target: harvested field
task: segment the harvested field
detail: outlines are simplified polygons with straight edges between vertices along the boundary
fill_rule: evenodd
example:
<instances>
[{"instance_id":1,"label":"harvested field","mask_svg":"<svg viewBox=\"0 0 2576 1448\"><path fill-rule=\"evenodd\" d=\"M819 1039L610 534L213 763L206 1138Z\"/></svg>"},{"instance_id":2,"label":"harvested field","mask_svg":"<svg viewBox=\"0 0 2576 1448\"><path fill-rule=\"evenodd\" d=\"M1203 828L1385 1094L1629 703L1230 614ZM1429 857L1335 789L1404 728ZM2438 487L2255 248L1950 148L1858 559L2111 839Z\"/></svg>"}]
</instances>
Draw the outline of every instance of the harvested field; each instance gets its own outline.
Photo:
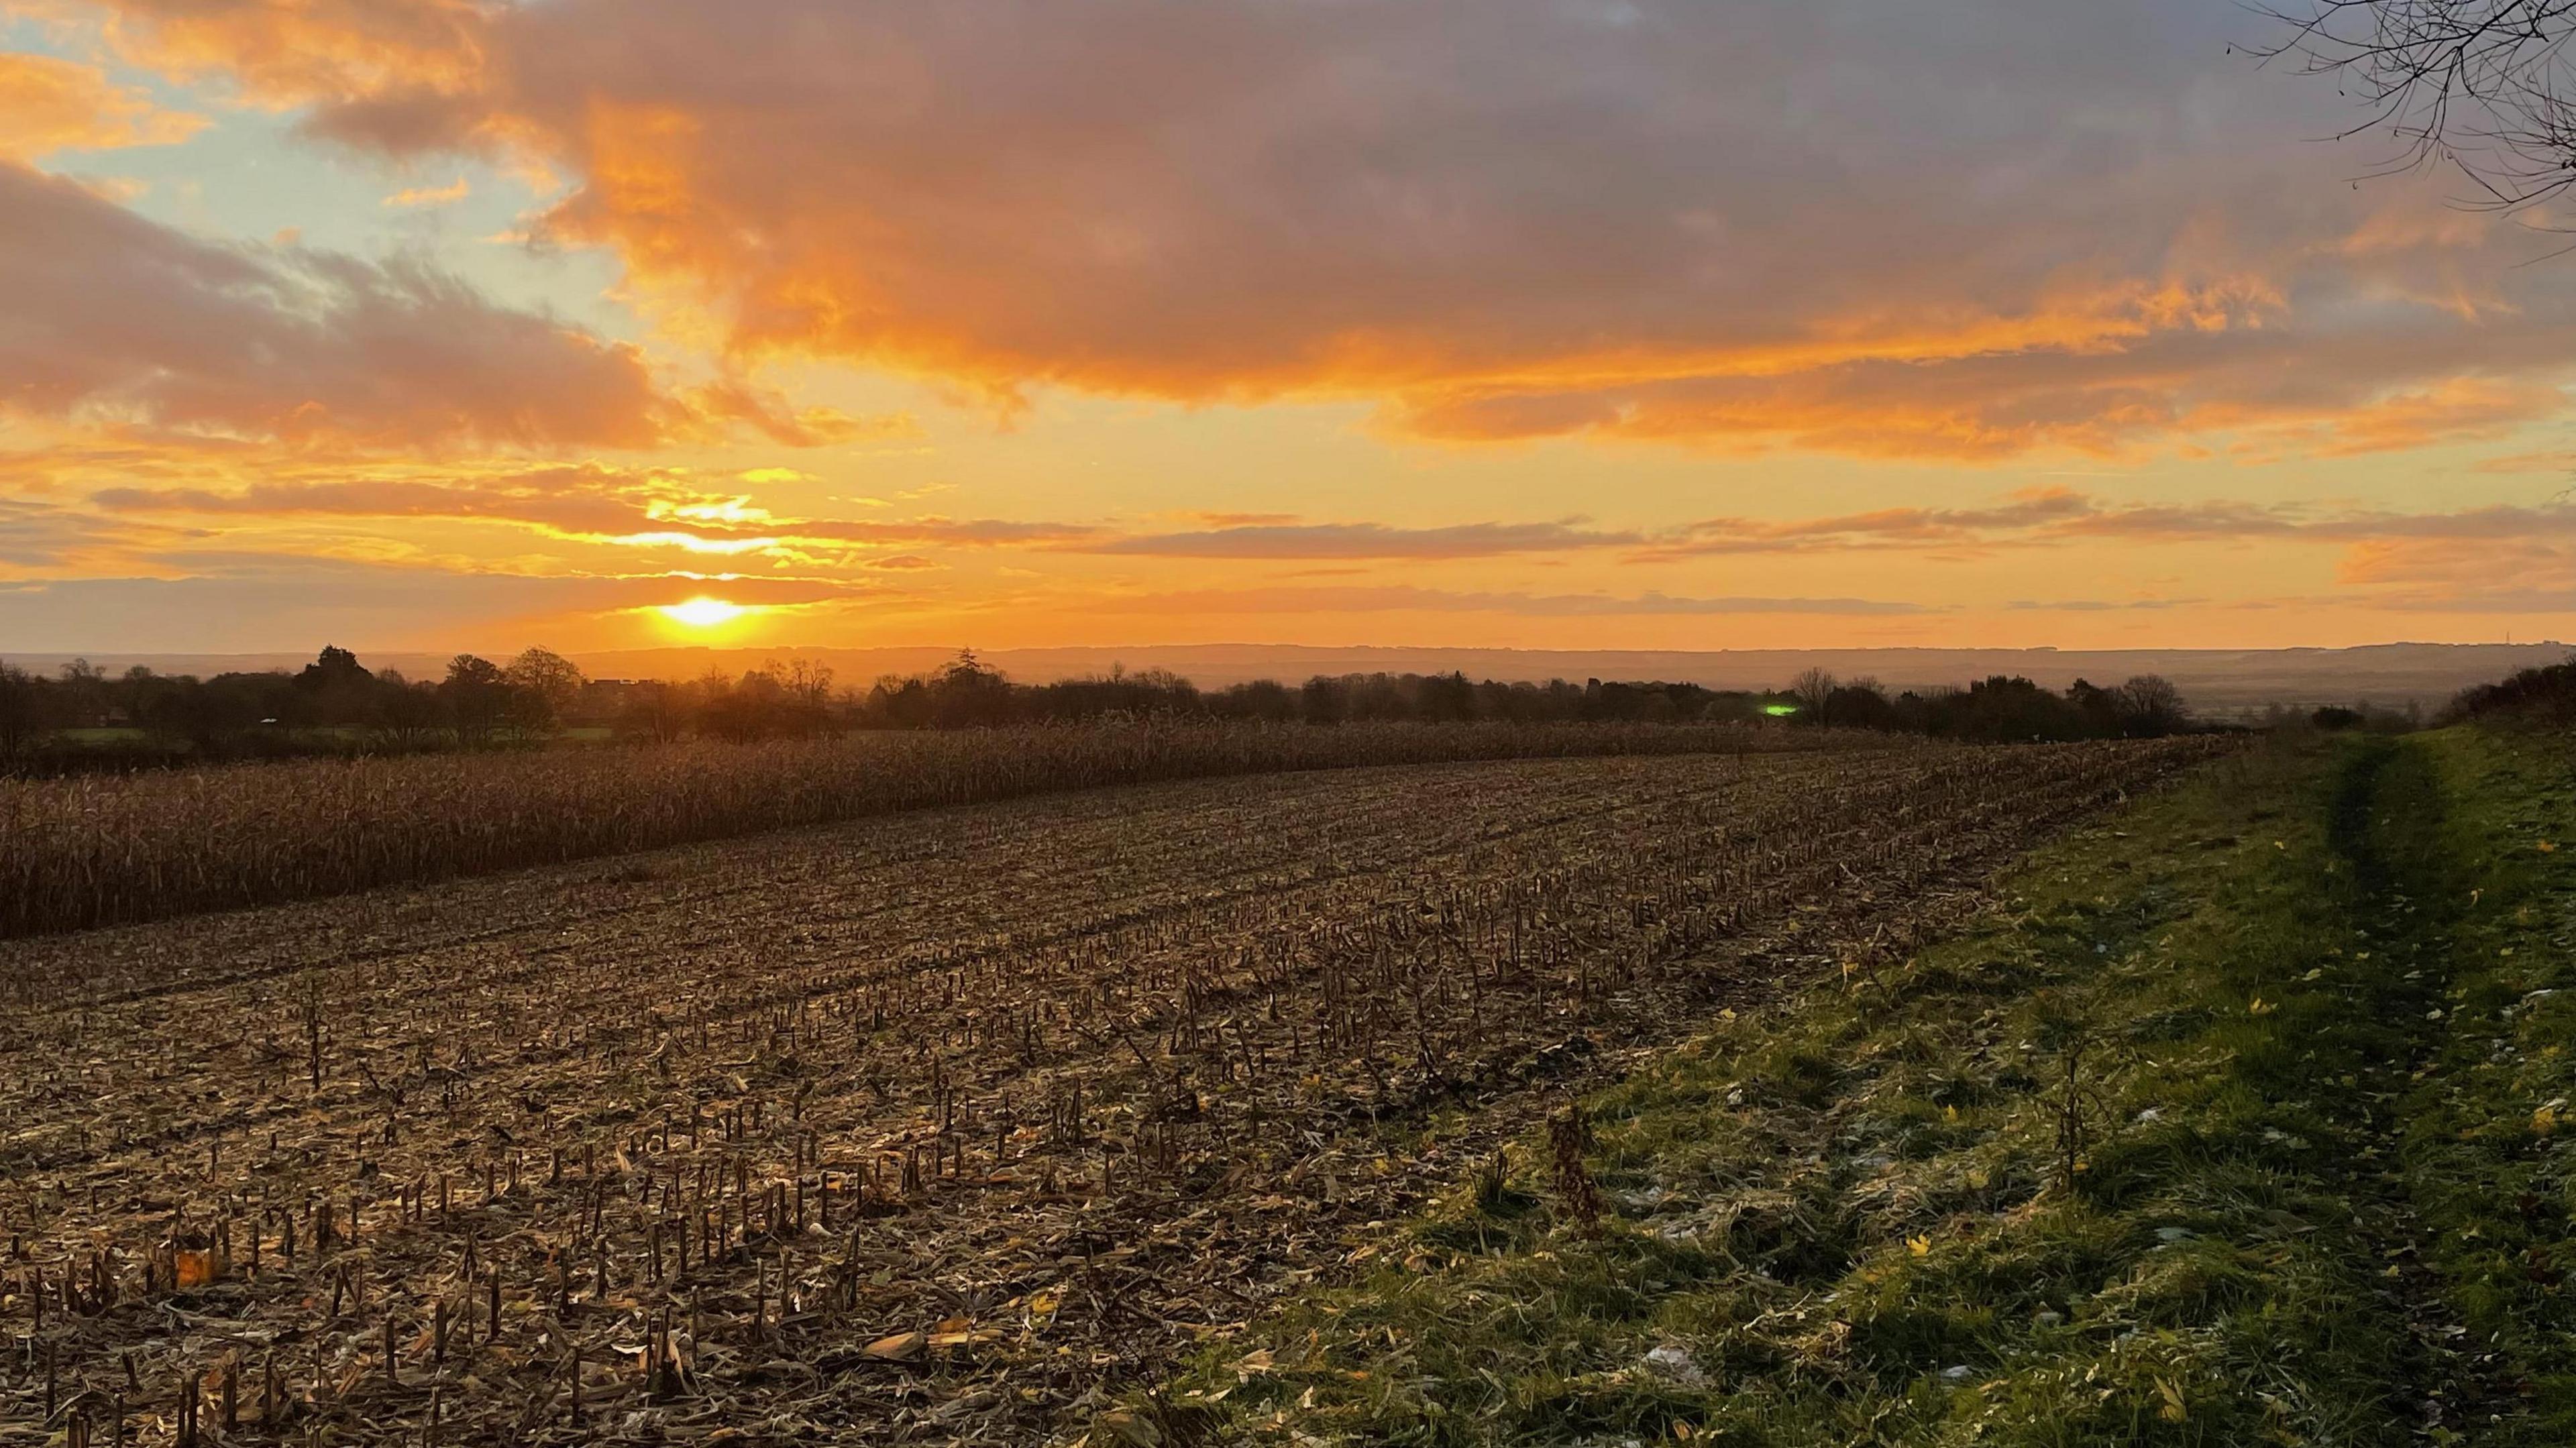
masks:
<instances>
[{"instance_id":1,"label":"harvested field","mask_svg":"<svg viewBox=\"0 0 2576 1448\"><path fill-rule=\"evenodd\" d=\"M807 1440L1030 1442L1065 1424L1096 1388L1135 1383L1293 1284L1344 1264L1377 1223L1459 1174L1556 1088L1598 1078L1728 1001L1837 963L1864 970L1978 907L1978 882L2028 844L2225 746L2178 742L1433 765L1159 785L947 810L450 884L0 945L10 1009L0 1016L0 1318L13 1341L0 1391L0 1442L483 1442Z\"/></svg>"},{"instance_id":2,"label":"harvested field","mask_svg":"<svg viewBox=\"0 0 2576 1448\"><path fill-rule=\"evenodd\" d=\"M1895 747L1888 737L1717 724L1351 724L1329 727L1151 719L1017 728L862 734L738 744L702 739L626 747L305 761L57 780L0 780L0 939L431 881L931 807L999 800L1069 789L1240 774L1445 761Z\"/></svg>"}]
</instances>

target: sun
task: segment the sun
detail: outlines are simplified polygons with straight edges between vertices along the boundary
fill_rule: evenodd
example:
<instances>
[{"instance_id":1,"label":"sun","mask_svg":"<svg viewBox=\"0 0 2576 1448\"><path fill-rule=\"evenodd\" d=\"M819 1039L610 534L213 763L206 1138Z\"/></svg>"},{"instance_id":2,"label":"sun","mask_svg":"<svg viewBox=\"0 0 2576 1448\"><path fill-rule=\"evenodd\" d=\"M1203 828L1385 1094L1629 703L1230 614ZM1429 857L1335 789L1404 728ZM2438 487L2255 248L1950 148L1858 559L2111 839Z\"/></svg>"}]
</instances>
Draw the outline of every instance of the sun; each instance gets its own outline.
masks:
<instances>
[{"instance_id":1,"label":"sun","mask_svg":"<svg viewBox=\"0 0 2576 1448\"><path fill-rule=\"evenodd\" d=\"M676 623L693 628L714 628L733 621L751 612L747 607L711 597L698 596L679 603L659 606L657 611Z\"/></svg>"}]
</instances>

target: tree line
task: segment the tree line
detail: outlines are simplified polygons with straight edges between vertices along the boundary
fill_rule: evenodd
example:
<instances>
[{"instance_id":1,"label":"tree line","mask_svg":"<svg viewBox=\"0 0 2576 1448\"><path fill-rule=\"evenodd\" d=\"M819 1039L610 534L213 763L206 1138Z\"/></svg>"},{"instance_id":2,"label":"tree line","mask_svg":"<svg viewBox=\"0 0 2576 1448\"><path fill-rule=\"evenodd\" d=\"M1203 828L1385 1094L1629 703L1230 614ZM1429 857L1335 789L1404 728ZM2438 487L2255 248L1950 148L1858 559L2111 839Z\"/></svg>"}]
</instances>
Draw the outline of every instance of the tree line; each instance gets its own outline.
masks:
<instances>
[{"instance_id":1,"label":"tree line","mask_svg":"<svg viewBox=\"0 0 2576 1448\"><path fill-rule=\"evenodd\" d=\"M747 741L866 729L956 729L1163 716L1326 726L1346 722L1660 723L1710 721L1891 730L1973 742L2158 736L2191 727L2182 699L2169 682L2150 676L2105 688L2080 681L2063 693L2002 675L1959 688L1892 692L1867 679L1845 681L1811 669L1779 691L1720 690L1679 682L1470 681L1463 673L1318 676L1295 685L1265 680L1206 690L1169 671L1147 670L1032 684L1016 682L967 651L938 670L843 688L829 668L801 659L687 681L589 679L564 656L536 647L502 663L462 653L434 680L368 668L352 651L332 645L299 671L237 672L202 679L135 668L114 676L79 660L48 676L0 662L0 761L22 771L333 753L372 753L535 746L570 739L668 740L691 735Z\"/></svg>"},{"instance_id":2,"label":"tree line","mask_svg":"<svg viewBox=\"0 0 2576 1448\"><path fill-rule=\"evenodd\" d=\"M45 752L143 758L172 754L221 759L343 751L383 752L480 745L507 739L538 739L558 734L586 683L578 667L548 649L530 649L503 666L471 654L458 656L439 680L410 680L394 670L371 671L349 650L333 646L299 671L239 672L206 677L161 674L140 665L114 677L79 659L49 678L0 660L0 758L19 759Z\"/></svg>"},{"instance_id":3,"label":"tree line","mask_svg":"<svg viewBox=\"0 0 2576 1448\"><path fill-rule=\"evenodd\" d=\"M2562 729L2576 729L2576 655L2559 664L2523 669L2498 682L2474 686L2458 694L2437 719L2443 723L2480 719L2514 720Z\"/></svg>"},{"instance_id":4,"label":"tree line","mask_svg":"<svg viewBox=\"0 0 2576 1448\"><path fill-rule=\"evenodd\" d=\"M1869 678L1844 681L1821 669L1808 669L1791 682L1789 693L1799 706L1799 719L1832 726L1892 731L1979 742L2042 741L2162 737L2189 729L2193 722L2178 687L2159 675L2141 675L2109 688L2078 679L2063 692L2053 692L2024 677L1995 675L1959 688L1892 693Z\"/></svg>"},{"instance_id":5,"label":"tree line","mask_svg":"<svg viewBox=\"0 0 2576 1448\"><path fill-rule=\"evenodd\" d=\"M1892 692L1870 678L1843 681L1820 669L1807 670L1782 691L1733 691L1669 682L1471 682L1462 673L1317 676L1297 686L1262 680L1208 692L1164 670L1021 686L976 661L970 652L935 674L881 681L866 695L859 712L864 727L955 727L1092 718L1108 712L1167 713L1314 724L1360 721L1650 722L1731 721L1871 729L1981 742L2164 736L2187 729L2192 722L2178 688L2159 676L2141 676L2107 689L2080 680L2060 694L2024 678L1997 676L1958 687Z\"/></svg>"}]
</instances>

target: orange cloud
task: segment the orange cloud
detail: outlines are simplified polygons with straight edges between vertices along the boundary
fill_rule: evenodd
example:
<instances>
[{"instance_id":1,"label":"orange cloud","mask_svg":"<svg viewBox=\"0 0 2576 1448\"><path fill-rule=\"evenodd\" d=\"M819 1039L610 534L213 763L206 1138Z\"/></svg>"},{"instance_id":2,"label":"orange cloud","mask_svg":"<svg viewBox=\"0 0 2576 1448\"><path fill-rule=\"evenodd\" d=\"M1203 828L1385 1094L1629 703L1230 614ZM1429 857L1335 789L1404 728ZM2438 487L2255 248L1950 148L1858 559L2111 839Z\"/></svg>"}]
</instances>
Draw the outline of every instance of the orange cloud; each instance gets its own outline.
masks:
<instances>
[{"instance_id":1,"label":"orange cloud","mask_svg":"<svg viewBox=\"0 0 2576 1448\"><path fill-rule=\"evenodd\" d=\"M2445 536L2371 540L2357 545L2345 556L2337 577L2346 584L2373 589L2391 606L2419 611L2518 614L2576 612L2576 524L2549 535Z\"/></svg>"},{"instance_id":2,"label":"orange cloud","mask_svg":"<svg viewBox=\"0 0 2576 1448\"><path fill-rule=\"evenodd\" d=\"M899 414L870 418L854 417L830 408L794 406L779 389L758 385L735 376L686 389L677 400L707 435L720 435L737 425L748 428L774 442L790 447L811 447L863 437L900 438L918 435L917 423L908 415Z\"/></svg>"},{"instance_id":3,"label":"orange cloud","mask_svg":"<svg viewBox=\"0 0 2576 1448\"><path fill-rule=\"evenodd\" d=\"M702 593L771 608L922 608L1002 618L1021 612L1117 634L1129 619L1224 621L1407 617L1424 629L1615 621L1650 629L1737 616L1842 620L1850 628L1972 618L2168 616L2252 608L2500 615L2562 611L2576 601L2576 503L2409 512L2346 505L2131 501L2045 487L1966 507L1897 507L1812 516L1714 518L1645 533L1566 522L1407 528L1381 524L1248 524L1175 535L1021 519L835 519L794 517L743 492L740 472L586 464L530 467L497 460L422 466L311 458L281 447L137 441L0 455L0 561L45 584L42 600L0 604L0 619L35 619L23 636L59 642L81 636L75 600L131 620L147 599L169 608L297 591L314 567L383 571L350 596L394 598L429 587L469 624L506 599L555 599L546 638L581 634L576 615L657 606ZM2334 595L2247 598L2131 571L2154 548L2244 547L2248 576L2337 579ZM959 593L930 583L949 564L994 570L993 549L1055 559L1105 554L1153 571L1144 582L1070 572L1023 598L969 581ZM2038 593L1974 604L1923 586L1917 564L2004 553L1976 574L2084 587L2094 566L2118 558L2093 597ZM1637 589L1603 575L1604 554L1627 563L1744 558L1737 588ZM1284 569L1249 578L1206 562L1246 558L1279 566L1310 559L1456 564L1437 587L1393 569ZM1578 584L1533 589L1525 558L1555 552L1591 556ZM457 529L520 529L528 543L486 550ZM1909 554L1901 570L1867 560Z\"/></svg>"},{"instance_id":4,"label":"orange cloud","mask_svg":"<svg viewBox=\"0 0 2576 1448\"><path fill-rule=\"evenodd\" d=\"M414 208L444 206L464 200L471 194L470 182L461 176L448 186L432 188L407 188L386 197L383 203L387 208Z\"/></svg>"},{"instance_id":5,"label":"orange cloud","mask_svg":"<svg viewBox=\"0 0 2576 1448\"><path fill-rule=\"evenodd\" d=\"M943 517L840 519L783 514L726 489L738 479L671 468L639 469L590 464L529 468L487 464L438 470L333 463L317 466L288 457L249 455L190 470L147 449L48 472L38 457L18 455L18 472L63 492L98 473L137 481L83 487L88 505L118 519L458 519L523 529L557 541L593 546L768 557L824 566L903 570L933 563L892 549L1020 550L1158 561L1170 565L1213 560L1279 563L1462 562L1562 554L1614 554L1627 564L1671 564L1711 558L1824 557L1900 553L1955 560L2014 550L2264 543L2344 551L2346 581L2373 584L2394 577L2372 560L2419 547L2472 551L2525 539L2576 544L2576 503L2493 505L2438 512L2210 500L2180 503L2119 501L2064 488L2035 488L1975 507L1908 506L1812 517L1717 517L1655 530L1593 528L1578 519L1538 523L1478 522L1412 529L1376 523L1258 523L1171 534L1052 520ZM244 471L262 479L242 485L228 480Z\"/></svg>"},{"instance_id":6,"label":"orange cloud","mask_svg":"<svg viewBox=\"0 0 2576 1448\"><path fill-rule=\"evenodd\" d=\"M671 491L655 477L591 466L539 470L459 481L392 478L346 481L270 481L227 492L202 487L162 488L110 487L91 493L90 502L113 512L273 518L303 516L496 519L568 533L606 535L647 530L660 526L654 504Z\"/></svg>"},{"instance_id":7,"label":"orange cloud","mask_svg":"<svg viewBox=\"0 0 2576 1448\"><path fill-rule=\"evenodd\" d=\"M831 562L895 571L929 564L880 556L878 549L930 546L967 549L1073 545L1101 531L1086 524L940 517L853 521L775 515L744 497L706 490L686 469L634 469L585 464L537 468L488 468L462 475L397 468L367 479L336 476L275 478L239 486L105 486L90 490L88 503L112 515L254 520L302 518L467 520L525 529L559 541L606 547L665 549L716 555L823 555Z\"/></svg>"},{"instance_id":8,"label":"orange cloud","mask_svg":"<svg viewBox=\"0 0 2576 1448\"><path fill-rule=\"evenodd\" d=\"M1196 532L1134 535L1068 545L1079 550L1107 554L1210 559L1462 559L1597 548L1640 543L1645 539L1634 531L1590 529L1572 521L1526 524L1480 522L1428 528L1397 528L1375 523L1307 524L1263 522L1220 527Z\"/></svg>"},{"instance_id":9,"label":"orange cloud","mask_svg":"<svg viewBox=\"0 0 2576 1448\"><path fill-rule=\"evenodd\" d=\"M485 62L483 38L498 6L481 0L119 0L109 8L111 41L126 58L184 78L219 74L237 79L251 98L279 106L377 101L411 92L460 92L479 85ZM100 9L76 0L15 0L15 9L71 17Z\"/></svg>"},{"instance_id":10,"label":"orange cloud","mask_svg":"<svg viewBox=\"0 0 2576 1448\"><path fill-rule=\"evenodd\" d=\"M0 52L0 157L32 159L57 151L175 144L198 132L208 123L202 116L164 109L141 92L112 83L100 68L42 55Z\"/></svg>"},{"instance_id":11,"label":"orange cloud","mask_svg":"<svg viewBox=\"0 0 2576 1448\"><path fill-rule=\"evenodd\" d=\"M1692 557L1774 553L1904 550L1968 553L1990 548L2059 545L2102 539L2138 544L2282 541L2360 547L2413 540L2491 541L2531 537L2576 538L2576 502L2523 506L2491 505L2441 513L2404 513L2378 509L2259 504L2221 500L2177 504L2110 502L2068 489L2040 489L1986 508L1892 508L1857 514L1788 520L1729 518L1702 520L1632 556L1641 561L1673 561Z\"/></svg>"},{"instance_id":12,"label":"orange cloud","mask_svg":"<svg viewBox=\"0 0 2576 1448\"><path fill-rule=\"evenodd\" d=\"M2310 333L2287 327L2182 329L2111 347L2007 350L1943 360L1865 361L1792 371L1572 390L1467 388L1398 398L1390 419L1399 430L1462 441L1508 441L1569 434L1826 449L1889 457L1994 458L2050 446L2099 455L2120 454L2152 440L2200 434L2235 434L2243 455L2343 456L2489 437L2562 411L2565 400L2553 382L2576 343L2576 311L2564 309L2467 328L2421 314L2388 319L2361 334Z\"/></svg>"},{"instance_id":13,"label":"orange cloud","mask_svg":"<svg viewBox=\"0 0 2576 1448\"><path fill-rule=\"evenodd\" d=\"M2350 193L2319 172L2289 86L2212 80L2213 21L2124 7L1965 6L1928 35L1893 11L1865 26L1822 25L1792 7L1564 6L1540 0L1360 0L1327 8L1105 0L1078 13L975 0L916 10L790 3L717 9L683 0L46 0L61 13L104 13L123 54L180 75L227 75L258 103L301 109L307 132L409 158L503 151L569 180L535 233L616 253L633 297L682 337L725 352L728 381L658 396L651 424L666 441L740 430L805 447L908 425L799 407L736 379L769 354L837 358L944 379L1007 409L1033 384L1192 401L1372 398L1391 433L1467 445L1568 437L1978 461L2048 449L2117 456L2161 446L2249 461L2394 450L2489 437L2556 413L2576 349L2576 293L2498 221L2445 211L2407 182Z\"/></svg>"},{"instance_id":14,"label":"orange cloud","mask_svg":"<svg viewBox=\"0 0 2576 1448\"><path fill-rule=\"evenodd\" d=\"M1964 6L1929 33L1894 10L1866 25L1826 25L1796 7L1564 6L1545 0L1362 0L1335 6L1103 4L1039 9L984 0L913 9L812 4L717 8L676 0L102 0L129 54L185 71L221 69L322 136L403 155L508 150L572 181L541 234L615 251L637 296L678 332L736 354L834 357L951 380L1007 408L1032 383L1192 401L1302 396L1375 398L1398 433L1461 442L1570 436L1980 460L2048 447L2098 453L2231 433L2242 455L2348 454L2488 433L2552 411L2571 354L2569 284L2509 263L2532 251L2499 221L2442 213L2420 184L2349 193L2318 163L2290 86L2213 83L2219 19L2129 7Z\"/></svg>"}]
</instances>

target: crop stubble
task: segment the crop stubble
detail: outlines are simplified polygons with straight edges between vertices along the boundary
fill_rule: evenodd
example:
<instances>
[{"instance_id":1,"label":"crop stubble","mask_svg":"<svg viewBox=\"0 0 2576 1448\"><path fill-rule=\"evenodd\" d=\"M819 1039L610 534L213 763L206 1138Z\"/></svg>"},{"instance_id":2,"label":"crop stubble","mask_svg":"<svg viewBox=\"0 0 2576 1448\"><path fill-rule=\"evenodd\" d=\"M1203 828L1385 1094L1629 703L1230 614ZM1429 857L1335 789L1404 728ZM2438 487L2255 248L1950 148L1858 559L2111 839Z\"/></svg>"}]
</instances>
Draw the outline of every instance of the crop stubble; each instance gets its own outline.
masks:
<instances>
[{"instance_id":1,"label":"crop stubble","mask_svg":"<svg viewBox=\"0 0 2576 1448\"><path fill-rule=\"evenodd\" d=\"M1658 724L1357 722L1331 727L1147 718L991 729L884 731L743 743L695 738L655 744L307 760L56 779L0 780L0 939L447 879L938 806L978 803L1078 788L1310 769L1500 759L1894 747L1891 737L1703 722Z\"/></svg>"},{"instance_id":2,"label":"crop stubble","mask_svg":"<svg viewBox=\"0 0 2576 1448\"><path fill-rule=\"evenodd\" d=\"M11 1007L0 1019L0 1318L10 1334L0 1440L357 1442L634 1440L845 1435L1025 1442L1100 1385L1133 1381L1320 1269L1523 1121L1546 1094L1685 1033L1714 1006L1836 961L1864 969L1975 909L1982 877L2036 838L2221 746L2179 742L1446 765L1163 785L947 811L465 882L0 946ZM1455 1117L1439 1145L1388 1146L1442 1107Z\"/></svg>"}]
</instances>

